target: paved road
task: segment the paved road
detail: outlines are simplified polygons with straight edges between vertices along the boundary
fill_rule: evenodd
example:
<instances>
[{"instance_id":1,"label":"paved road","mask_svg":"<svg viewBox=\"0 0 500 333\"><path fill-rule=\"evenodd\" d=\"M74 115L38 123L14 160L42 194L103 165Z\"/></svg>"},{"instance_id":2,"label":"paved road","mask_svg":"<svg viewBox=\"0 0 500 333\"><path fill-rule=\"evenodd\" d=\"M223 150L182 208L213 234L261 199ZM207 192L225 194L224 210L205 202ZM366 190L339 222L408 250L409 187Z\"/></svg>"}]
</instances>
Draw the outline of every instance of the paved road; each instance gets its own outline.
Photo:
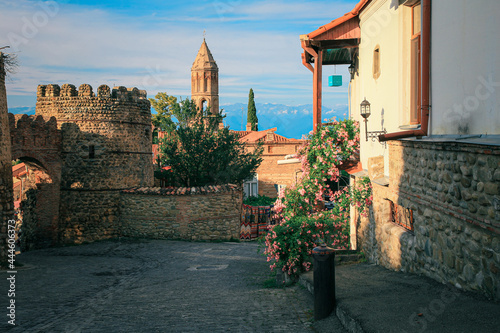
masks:
<instances>
[{"instance_id":1,"label":"paved road","mask_svg":"<svg viewBox=\"0 0 500 333\"><path fill-rule=\"evenodd\" d=\"M0 331L17 332L254 332L319 332L321 325L313 322L313 297L300 286L285 288L269 288L270 277L267 260L258 253L257 243L195 243L175 241L123 239L119 241L106 241L87 245L31 251L17 256L17 260L25 265L16 273L16 326L7 325L8 286L7 273L3 270L0 285L1 316Z\"/></svg>"}]
</instances>

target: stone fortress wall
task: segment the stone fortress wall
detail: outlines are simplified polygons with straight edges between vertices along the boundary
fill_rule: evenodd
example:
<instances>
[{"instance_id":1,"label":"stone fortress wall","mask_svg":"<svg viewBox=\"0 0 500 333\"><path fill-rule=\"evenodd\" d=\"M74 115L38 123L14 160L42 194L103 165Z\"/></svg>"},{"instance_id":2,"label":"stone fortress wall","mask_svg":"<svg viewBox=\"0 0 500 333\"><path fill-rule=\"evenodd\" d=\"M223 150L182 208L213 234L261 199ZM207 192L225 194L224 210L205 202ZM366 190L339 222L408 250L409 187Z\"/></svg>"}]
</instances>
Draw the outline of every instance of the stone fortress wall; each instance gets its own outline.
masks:
<instances>
[{"instance_id":1,"label":"stone fortress wall","mask_svg":"<svg viewBox=\"0 0 500 333\"><path fill-rule=\"evenodd\" d=\"M25 239L24 249L31 249L59 244L76 244L121 236L197 240L226 240L239 238L242 190L232 185L200 188L160 189L151 187L153 183L152 141L150 104L145 92L134 88L100 86L95 94L91 86L84 84L77 89L74 85L66 84L60 86L53 84L37 86L36 117L23 116L18 119L7 113L5 85L0 84L0 127L2 143L1 148L0 191L2 259L6 258L6 223L13 215L13 204L11 159L21 159L46 172L50 181L37 184L37 189L29 193L29 198L22 206L24 217L23 226L31 236Z\"/></svg>"},{"instance_id":2,"label":"stone fortress wall","mask_svg":"<svg viewBox=\"0 0 500 333\"><path fill-rule=\"evenodd\" d=\"M127 188L153 186L151 134L151 119L150 104L145 92L134 88L117 87L112 89L105 85L100 85L96 95L90 85L82 84L77 90L74 85L65 84L60 87L54 84L38 86L37 92L36 115L47 119L54 117L62 134L62 159L60 216L59 221L60 243L91 241L118 236L120 191Z\"/></svg>"},{"instance_id":3,"label":"stone fortress wall","mask_svg":"<svg viewBox=\"0 0 500 333\"><path fill-rule=\"evenodd\" d=\"M7 100L5 82L5 70L3 60L3 53L0 51L0 141L0 225L0 261L5 261L7 258L7 235L8 221L12 219L14 215L13 192L11 156L11 147L8 116L7 107Z\"/></svg>"},{"instance_id":4,"label":"stone fortress wall","mask_svg":"<svg viewBox=\"0 0 500 333\"><path fill-rule=\"evenodd\" d=\"M21 159L35 175L31 187L36 184L37 192L30 194L30 199L23 204L23 220L27 223L23 224L22 240L24 244L36 244L36 247L44 247L56 243L58 239L60 184L60 178L62 165L61 156L61 133L57 128L57 123L54 117L46 120L41 116L33 117L26 115L17 115L9 114L9 124L12 144L11 151L13 160ZM22 250L28 249L24 246Z\"/></svg>"}]
</instances>

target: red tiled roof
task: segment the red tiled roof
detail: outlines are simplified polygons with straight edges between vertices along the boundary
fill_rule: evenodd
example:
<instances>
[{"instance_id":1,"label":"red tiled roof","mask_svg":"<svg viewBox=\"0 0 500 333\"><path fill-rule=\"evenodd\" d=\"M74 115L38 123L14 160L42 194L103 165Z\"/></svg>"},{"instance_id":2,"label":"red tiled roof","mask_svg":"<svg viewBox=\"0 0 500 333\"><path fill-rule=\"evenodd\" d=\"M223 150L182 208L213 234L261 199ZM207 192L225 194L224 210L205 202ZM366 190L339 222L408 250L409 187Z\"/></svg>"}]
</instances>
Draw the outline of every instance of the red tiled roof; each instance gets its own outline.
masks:
<instances>
[{"instance_id":1,"label":"red tiled roof","mask_svg":"<svg viewBox=\"0 0 500 333\"><path fill-rule=\"evenodd\" d=\"M13 177L18 177L22 176L27 173L26 170L26 165L23 163L21 163L14 166L12 166L12 169Z\"/></svg>"},{"instance_id":2,"label":"red tiled roof","mask_svg":"<svg viewBox=\"0 0 500 333\"><path fill-rule=\"evenodd\" d=\"M267 131L252 131L254 132L250 132L246 135L240 138L240 141L243 142L256 142L266 137L267 133Z\"/></svg>"},{"instance_id":3,"label":"red tiled roof","mask_svg":"<svg viewBox=\"0 0 500 333\"><path fill-rule=\"evenodd\" d=\"M260 131L232 131L238 135L240 142L247 143L252 143L260 141L266 138L268 132L273 132L273 141L282 143L289 142L299 142L303 140L299 140L292 138L287 138L274 132L278 129L276 127L274 128L268 129Z\"/></svg>"},{"instance_id":4,"label":"red tiled roof","mask_svg":"<svg viewBox=\"0 0 500 333\"><path fill-rule=\"evenodd\" d=\"M252 132L250 131L237 131L231 130L231 132L236 133L236 136L237 134L238 138L241 138L245 136L250 133Z\"/></svg>"}]
</instances>

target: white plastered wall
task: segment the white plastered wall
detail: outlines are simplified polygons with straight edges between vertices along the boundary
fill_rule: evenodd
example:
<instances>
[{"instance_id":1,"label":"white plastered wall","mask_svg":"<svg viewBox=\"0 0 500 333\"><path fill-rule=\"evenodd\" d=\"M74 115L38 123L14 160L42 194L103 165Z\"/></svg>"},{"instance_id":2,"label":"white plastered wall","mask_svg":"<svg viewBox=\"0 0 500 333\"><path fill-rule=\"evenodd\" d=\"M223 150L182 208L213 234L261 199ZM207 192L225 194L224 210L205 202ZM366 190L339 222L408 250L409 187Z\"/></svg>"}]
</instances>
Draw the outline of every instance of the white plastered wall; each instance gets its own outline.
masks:
<instances>
[{"instance_id":1,"label":"white plastered wall","mask_svg":"<svg viewBox=\"0 0 500 333\"><path fill-rule=\"evenodd\" d=\"M366 142L365 126L364 121L360 114L360 104L365 98L371 103L371 114L368 120L368 131L380 131L385 128L388 132L396 132L401 130L399 126L406 124L408 120L406 116L409 98L406 93L409 89L409 84L403 64L410 60L407 50L409 43L409 24L405 24L405 14L409 13L409 9L394 5L392 0L377 0L371 2L367 8L360 14L361 42L359 47L358 66L358 72L351 83L351 96L350 103L351 117L360 122L361 162L366 170L368 163L368 158L383 155L385 159L385 174L388 175L389 156L387 146L371 139ZM377 45L380 51L380 75L376 80L373 75L373 54ZM405 33L408 40L405 43Z\"/></svg>"},{"instance_id":2,"label":"white plastered wall","mask_svg":"<svg viewBox=\"0 0 500 333\"><path fill-rule=\"evenodd\" d=\"M500 134L500 22L499 18L500 8L500 1L486 0L469 1L465 0L440 0L432 2L431 35L431 102L432 106L430 134Z\"/></svg>"}]
</instances>

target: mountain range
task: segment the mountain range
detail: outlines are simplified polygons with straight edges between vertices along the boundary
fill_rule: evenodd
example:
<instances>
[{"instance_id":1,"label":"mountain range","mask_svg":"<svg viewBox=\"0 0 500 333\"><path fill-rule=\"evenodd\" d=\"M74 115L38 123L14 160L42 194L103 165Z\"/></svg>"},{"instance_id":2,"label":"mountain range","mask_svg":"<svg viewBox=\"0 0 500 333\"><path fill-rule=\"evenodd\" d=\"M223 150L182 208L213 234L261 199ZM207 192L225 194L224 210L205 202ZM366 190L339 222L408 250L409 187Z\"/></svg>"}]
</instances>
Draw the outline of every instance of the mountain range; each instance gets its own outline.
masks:
<instances>
[{"instance_id":1,"label":"mountain range","mask_svg":"<svg viewBox=\"0 0 500 333\"><path fill-rule=\"evenodd\" d=\"M313 108L312 104L301 105L297 106L290 106L282 104L264 103L256 103L259 131L276 127L277 129L276 133L289 138L301 139L303 135L307 135L312 129L313 116L312 113ZM234 130L246 130L247 108L247 104L239 103L221 105L225 115L224 123ZM323 105L323 111L322 115L323 121L327 118L330 119L334 117L338 119L342 119L346 117L348 112L348 106L345 104L340 104L333 107ZM35 115L35 107L9 107L9 112L16 114L22 114Z\"/></svg>"},{"instance_id":2,"label":"mountain range","mask_svg":"<svg viewBox=\"0 0 500 333\"><path fill-rule=\"evenodd\" d=\"M312 104L294 106L290 106L281 104L263 103L256 103L258 122L258 129L263 130L277 127L276 133L289 138L301 139L303 135L307 135L312 130L313 120L313 108ZM226 116L224 123L234 130L245 130L246 126L247 112L247 105L242 103L221 105L220 108L223 109ZM336 117L338 120L347 117L348 105L341 104L334 107L323 106L322 120Z\"/></svg>"}]
</instances>

